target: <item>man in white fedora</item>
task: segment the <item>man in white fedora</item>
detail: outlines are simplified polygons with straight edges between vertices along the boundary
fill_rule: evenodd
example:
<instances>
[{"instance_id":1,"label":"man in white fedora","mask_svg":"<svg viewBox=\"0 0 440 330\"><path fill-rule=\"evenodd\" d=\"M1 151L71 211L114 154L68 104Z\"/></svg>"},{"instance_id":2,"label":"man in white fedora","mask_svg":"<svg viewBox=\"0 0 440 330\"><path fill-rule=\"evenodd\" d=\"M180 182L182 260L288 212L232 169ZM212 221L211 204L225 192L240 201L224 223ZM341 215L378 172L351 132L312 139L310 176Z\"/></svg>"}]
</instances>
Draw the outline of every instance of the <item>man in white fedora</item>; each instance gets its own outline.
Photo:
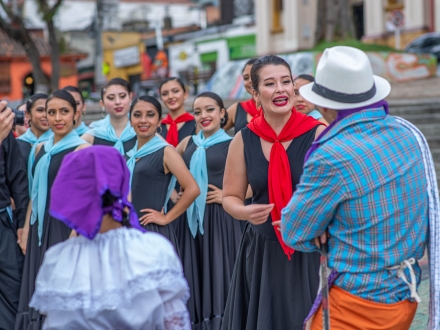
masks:
<instances>
[{"instance_id":1,"label":"man in white fedora","mask_svg":"<svg viewBox=\"0 0 440 330\"><path fill-rule=\"evenodd\" d=\"M365 53L355 48L341 46L325 50L317 67L315 82L300 88L300 93L305 100L317 105L323 116L330 125L314 143L306 156L303 175L290 202L282 212L281 228L283 240L294 249L305 252L319 251L319 239L323 243L328 239L328 266L332 271L328 280L331 286L329 296L331 330L364 329L409 329L420 300L417 291L421 276L421 269L416 261L423 257L428 238L428 223L438 224L439 213L437 184L431 156L424 137L413 125L402 119L388 115L388 105L384 100L389 94L391 86L385 79L373 75L371 65ZM308 326L312 329L322 329L322 310L318 299L308 318Z\"/></svg>"}]
</instances>

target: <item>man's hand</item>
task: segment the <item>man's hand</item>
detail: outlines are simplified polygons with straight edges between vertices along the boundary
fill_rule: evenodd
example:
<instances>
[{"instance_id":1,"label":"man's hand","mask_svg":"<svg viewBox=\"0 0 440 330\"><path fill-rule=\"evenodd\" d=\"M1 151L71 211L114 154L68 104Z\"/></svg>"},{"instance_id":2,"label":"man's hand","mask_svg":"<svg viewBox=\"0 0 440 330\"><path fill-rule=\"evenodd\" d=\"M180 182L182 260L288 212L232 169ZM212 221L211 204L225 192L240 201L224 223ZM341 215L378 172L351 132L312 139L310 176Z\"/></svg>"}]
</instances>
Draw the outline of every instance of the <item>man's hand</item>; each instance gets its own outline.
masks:
<instances>
[{"instance_id":1,"label":"man's hand","mask_svg":"<svg viewBox=\"0 0 440 330\"><path fill-rule=\"evenodd\" d=\"M5 101L1 101L0 104L0 143L7 137L12 129L13 124L15 116L15 115L10 108L6 108L7 104L7 102Z\"/></svg>"}]
</instances>

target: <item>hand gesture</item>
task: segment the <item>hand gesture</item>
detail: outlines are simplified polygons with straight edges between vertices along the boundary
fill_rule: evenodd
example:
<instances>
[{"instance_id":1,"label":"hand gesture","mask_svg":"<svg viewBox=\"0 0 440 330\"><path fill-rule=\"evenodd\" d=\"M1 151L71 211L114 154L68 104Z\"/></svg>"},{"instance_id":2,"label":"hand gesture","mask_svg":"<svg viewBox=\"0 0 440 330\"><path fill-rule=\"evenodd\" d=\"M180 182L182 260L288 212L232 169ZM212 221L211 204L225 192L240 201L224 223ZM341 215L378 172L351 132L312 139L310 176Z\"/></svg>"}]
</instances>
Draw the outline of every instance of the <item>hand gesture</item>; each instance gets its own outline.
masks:
<instances>
[{"instance_id":1,"label":"hand gesture","mask_svg":"<svg viewBox=\"0 0 440 330\"><path fill-rule=\"evenodd\" d=\"M148 213L144 215L139 219L140 224L142 225L146 225L150 223L154 223L163 226L167 225L169 222L164 213L164 209L163 208L161 212L159 212L153 209L142 209L141 212L146 213L144 212Z\"/></svg>"},{"instance_id":2,"label":"hand gesture","mask_svg":"<svg viewBox=\"0 0 440 330\"><path fill-rule=\"evenodd\" d=\"M256 225L260 225L266 222L274 206L274 204L253 204L245 206L246 212L246 220L248 220L251 224Z\"/></svg>"},{"instance_id":3,"label":"hand gesture","mask_svg":"<svg viewBox=\"0 0 440 330\"><path fill-rule=\"evenodd\" d=\"M213 185L209 184L208 183L208 188L212 190L210 191L208 191L207 195L206 204L211 204L215 203L222 204L222 190Z\"/></svg>"}]
</instances>

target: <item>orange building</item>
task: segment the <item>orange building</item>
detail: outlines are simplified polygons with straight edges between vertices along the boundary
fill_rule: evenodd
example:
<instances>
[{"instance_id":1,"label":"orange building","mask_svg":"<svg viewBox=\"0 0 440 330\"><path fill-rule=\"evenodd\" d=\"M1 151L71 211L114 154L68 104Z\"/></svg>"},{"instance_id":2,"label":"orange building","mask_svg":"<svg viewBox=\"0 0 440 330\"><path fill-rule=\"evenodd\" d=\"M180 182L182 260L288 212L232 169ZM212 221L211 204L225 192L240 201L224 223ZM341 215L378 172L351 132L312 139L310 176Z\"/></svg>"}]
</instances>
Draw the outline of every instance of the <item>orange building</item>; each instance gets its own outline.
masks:
<instances>
[{"instance_id":1,"label":"orange building","mask_svg":"<svg viewBox=\"0 0 440 330\"><path fill-rule=\"evenodd\" d=\"M34 83L32 73L32 66L21 44L15 40L8 37L6 33L0 30L0 99L5 99L11 101L21 100L34 93ZM76 62L87 57L87 54L74 51L69 51L60 55L60 64L61 68L60 73L59 88L69 85L77 86L78 82L78 74L76 66ZM50 56L51 50L49 45L42 36L35 34L33 38L40 53L40 60L42 69L47 77L51 76L52 69Z\"/></svg>"}]
</instances>

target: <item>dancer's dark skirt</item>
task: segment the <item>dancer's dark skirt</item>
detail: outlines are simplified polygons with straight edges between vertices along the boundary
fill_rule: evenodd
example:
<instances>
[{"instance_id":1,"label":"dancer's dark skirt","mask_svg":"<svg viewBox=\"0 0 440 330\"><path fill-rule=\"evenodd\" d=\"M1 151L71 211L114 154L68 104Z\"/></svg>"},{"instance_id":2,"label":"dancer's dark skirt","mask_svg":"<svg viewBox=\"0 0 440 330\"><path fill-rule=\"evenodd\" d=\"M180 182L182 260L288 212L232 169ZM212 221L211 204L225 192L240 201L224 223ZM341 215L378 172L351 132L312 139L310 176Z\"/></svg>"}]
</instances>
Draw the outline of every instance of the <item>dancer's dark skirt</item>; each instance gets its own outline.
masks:
<instances>
[{"instance_id":1,"label":"dancer's dark skirt","mask_svg":"<svg viewBox=\"0 0 440 330\"><path fill-rule=\"evenodd\" d=\"M44 321L44 317L32 308L29 308L28 305L35 290L35 283L38 271L42 263L44 255L48 248L60 242L67 240L72 230L62 222L52 217L47 216L46 210L46 217L43 226L43 233L41 246L39 246L38 231L38 222L35 222L34 225L30 225L22 281L20 293L20 298L18 312L16 319L15 330L37 330L41 329Z\"/></svg>"},{"instance_id":2,"label":"dancer's dark skirt","mask_svg":"<svg viewBox=\"0 0 440 330\"><path fill-rule=\"evenodd\" d=\"M205 209L204 226L204 232L202 236L199 231L194 239L188 227L186 213L177 219L176 228L185 276L190 287L191 297L188 304L193 330L221 330L221 324L234 266L240 243L242 232L240 221L234 219L226 213L220 204L207 204Z\"/></svg>"},{"instance_id":3,"label":"dancer's dark skirt","mask_svg":"<svg viewBox=\"0 0 440 330\"><path fill-rule=\"evenodd\" d=\"M317 294L319 283L319 253L303 253L295 251L289 262L278 241L268 239L248 224L244 233L231 282L222 325L222 330L302 330L304 320L307 316Z\"/></svg>"}]
</instances>

